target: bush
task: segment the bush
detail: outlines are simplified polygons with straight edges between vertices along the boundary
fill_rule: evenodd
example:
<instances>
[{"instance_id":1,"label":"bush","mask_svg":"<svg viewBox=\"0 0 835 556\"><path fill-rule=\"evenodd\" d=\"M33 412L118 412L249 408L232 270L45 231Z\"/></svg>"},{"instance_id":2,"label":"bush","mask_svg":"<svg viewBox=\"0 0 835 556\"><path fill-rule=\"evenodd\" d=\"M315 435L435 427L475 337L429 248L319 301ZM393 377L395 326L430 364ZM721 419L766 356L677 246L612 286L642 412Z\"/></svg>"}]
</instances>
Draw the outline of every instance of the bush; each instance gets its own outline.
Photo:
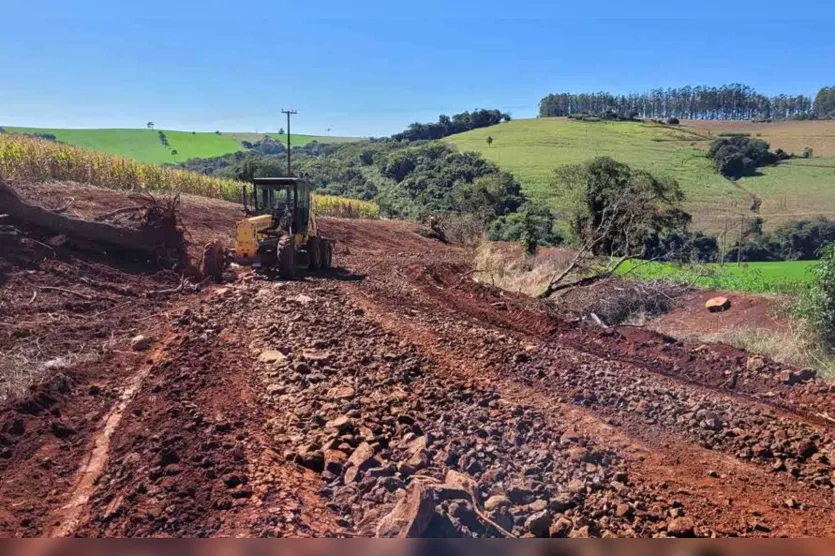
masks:
<instances>
[{"instance_id":1,"label":"bush","mask_svg":"<svg viewBox=\"0 0 835 556\"><path fill-rule=\"evenodd\" d=\"M779 159L778 155L769 151L769 144L762 139L752 138L747 134L734 134L716 139L711 145L708 152L708 157L712 159L717 170L722 175L732 179L753 175L758 167L764 166L776 163Z\"/></svg>"},{"instance_id":2,"label":"bush","mask_svg":"<svg viewBox=\"0 0 835 556\"><path fill-rule=\"evenodd\" d=\"M563 238L558 232L554 231L554 216L548 209L528 204L521 211L512 213L497 218L489 225L487 233L490 240L495 241L521 242L529 254L537 246L555 246L563 243Z\"/></svg>"},{"instance_id":3,"label":"bush","mask_svg":"<svg viewBox=\"0 0 835 556\"><path fill-rule=\"evenodd\" d=\"M802 158L808 159L813 157L813 149L807 146L803 149L801 154Z\"/></svg>"},{"instance_id":4,"label":"bush","mask_svg":"<svg viewBox=\"0 0 835 556\"><path fill-rule=\"evenodd\" d=\"M806 295L798 307L798 311L811 321L821 339L822 346L831 351L835 346L835 245L827 245L823 250L820 262L811 269L814 279Z\"/></svg>"},{"instance_id":5,"label":"bush","mask_svg":"<svg viewBox=\"0 0 835 556\"><path fill-rule=\"evenodd\" d=\"M667 119L667 124L670 125L678 125L680 124L680 120L679 119L675 117L672 117Z\"/></svg>"}]
</instances>

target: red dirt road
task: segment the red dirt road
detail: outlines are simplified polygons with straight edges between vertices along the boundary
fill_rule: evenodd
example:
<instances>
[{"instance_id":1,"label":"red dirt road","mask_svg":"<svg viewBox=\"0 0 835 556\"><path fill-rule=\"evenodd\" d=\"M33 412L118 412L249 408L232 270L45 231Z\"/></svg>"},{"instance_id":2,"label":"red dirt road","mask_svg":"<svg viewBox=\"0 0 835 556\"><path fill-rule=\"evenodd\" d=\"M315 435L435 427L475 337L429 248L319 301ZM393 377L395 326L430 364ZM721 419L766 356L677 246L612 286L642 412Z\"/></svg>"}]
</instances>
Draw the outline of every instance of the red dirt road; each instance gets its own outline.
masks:
<instances>
[{"instance_id":1,"label":"red dirt road","mask_svg":"<svg viewBox=\"0 0 835 556\"><path fill-rule=\"evenodd\" d=\"M405 493L423 484L433 492L434 511L420 533L426 536L827 536L835 534L835 520L831 515L835 398L828 384L795 376L773 363L721 345L686 345L654 333L632 329L599 330L551 320L535 301L477 284L469 279L471 252L420 237L405 223L324 220L324 233L340 241L334 260L340 268L291 282L266 281L243 269L235 282L163 301L148 299L130 314L113 308L110 319L131 319L130 333L148 333L155 344L139 354L121 346L70 368L23 401L8 405L0 414L0 530L5 535L156 536L370 536ZM3 322L18 328L31 291L20 286L35 276L10 263L5 271ZM77 338L128 325L124 322L90 319ZM449 487L448 471L462 472L474 486L474 498ZM57 285L56 270L48 260L35 275ZM139 274L131 288L138 298L150 277ZM1 331L4 350L18 344L13 332ZM65 264L76 270L87 263L71 257ZM73 275L61 287L82 287Z\"/></svg>"}]
</instances>

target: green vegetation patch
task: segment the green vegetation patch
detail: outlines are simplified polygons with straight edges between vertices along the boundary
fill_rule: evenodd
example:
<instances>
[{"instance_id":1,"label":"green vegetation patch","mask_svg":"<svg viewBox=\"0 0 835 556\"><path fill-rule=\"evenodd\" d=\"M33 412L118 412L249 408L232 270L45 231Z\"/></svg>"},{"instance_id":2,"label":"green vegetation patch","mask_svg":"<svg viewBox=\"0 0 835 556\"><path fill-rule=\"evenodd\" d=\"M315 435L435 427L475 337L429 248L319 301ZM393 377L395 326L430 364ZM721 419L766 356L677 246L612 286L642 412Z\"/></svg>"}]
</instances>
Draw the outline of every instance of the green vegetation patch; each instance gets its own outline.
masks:
<instances>
[{"instance_id":1,"label":"green vegetation patch","mask_svg":"<svg viewBox=\"0 0 835 556\"><path fill-rule=\"evenodd\" d=\"M716 263L693 265L657 262L627 261L619 269L620 274L639 279L667 279L691 283L699 287L724 291L736 291L758 293L796 293L813 279L810 269L818 261L794 261L734 264L729 262L723 265Z\"/></svg>"}]
</instances>

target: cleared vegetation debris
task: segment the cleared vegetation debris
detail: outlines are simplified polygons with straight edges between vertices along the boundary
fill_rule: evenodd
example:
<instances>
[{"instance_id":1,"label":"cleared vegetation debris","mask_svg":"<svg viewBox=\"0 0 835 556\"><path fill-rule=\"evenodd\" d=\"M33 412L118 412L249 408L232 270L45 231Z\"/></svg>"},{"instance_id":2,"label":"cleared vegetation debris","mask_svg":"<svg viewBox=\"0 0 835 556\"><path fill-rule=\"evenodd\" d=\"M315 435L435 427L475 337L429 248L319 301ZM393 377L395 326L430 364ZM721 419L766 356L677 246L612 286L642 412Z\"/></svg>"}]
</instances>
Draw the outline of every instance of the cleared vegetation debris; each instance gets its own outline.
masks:
<instances>
[{"instance_id":1,"label":"cleared vegetation debris","mask_svg":"<svg viewBox=\"0 0 835 556\"><path fill-rule=\"evenodd\" d=\"M77 245L90 249L111 252L116 249L140 254L161 265L183 265L187 263L187 245L184 234L184 230L179 221L179 196L162 198L156 198L148 194L130 197L142 205L142 210L133 214L133 218L127 219L125 213L117 215L117 223L95 222L67 216L26 202L5 182L0 181L0 201L10 221L36 228L55 235L63 235L75 241Z\"/></svg>"}]
</instances>

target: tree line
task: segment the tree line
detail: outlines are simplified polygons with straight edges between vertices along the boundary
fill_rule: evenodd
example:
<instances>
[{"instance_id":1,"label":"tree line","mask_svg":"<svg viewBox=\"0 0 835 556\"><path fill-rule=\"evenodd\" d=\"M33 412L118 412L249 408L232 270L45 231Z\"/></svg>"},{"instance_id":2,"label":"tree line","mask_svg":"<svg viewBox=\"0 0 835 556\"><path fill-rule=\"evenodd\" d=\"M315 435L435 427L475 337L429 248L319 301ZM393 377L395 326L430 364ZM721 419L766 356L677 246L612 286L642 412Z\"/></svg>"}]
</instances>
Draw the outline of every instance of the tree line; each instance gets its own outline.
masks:
<instances>
[{"instance_id":1,"label":"tree line","mask_svg":"<svg viewBox=\"0 0 835 556\"><path fill-rule=\"evenodd\" d=\"M825 87L820 90L816 96L814 103L814 111L817 117L823 119L830 119L835 118L835 86L831 87Z\"/></svg>"},{"instance_id":2,"label":"tree line","mask_svg":"<svg viewBox=\"0 0 835 556\"><path fill-rule=\"evenodd\" d=\"M625 117L656 118L676 118L700 120L761 120L804 119L814 117L831 117L835 112L835 88L823 89L817 96L822 99L813 103L810 97L803 95L794 96L783 94L769 97L744 84L730 84L719 86L687 86L678 88L654 89L644 93L632 93L625 95L616 95L608 92L586 93L560 93L547 95L539 102L539 117L567 116L574 114L602 114L611 111Z\"/></svg>"},{"instance_id":3,"label":"tree line","mask_svg":"<svg viewBox=\"0 0 835 556\"><path fill-rule=\"evenodd\" d=\"M403 132L392 135L392 139L399 141L433 140L474 129L492 126L504 121L510 121L511 116L496 109L478 109L471 112L466 111L452 116L440 115L436 123L413 123Z\"/></svg>"}]
</instances>

